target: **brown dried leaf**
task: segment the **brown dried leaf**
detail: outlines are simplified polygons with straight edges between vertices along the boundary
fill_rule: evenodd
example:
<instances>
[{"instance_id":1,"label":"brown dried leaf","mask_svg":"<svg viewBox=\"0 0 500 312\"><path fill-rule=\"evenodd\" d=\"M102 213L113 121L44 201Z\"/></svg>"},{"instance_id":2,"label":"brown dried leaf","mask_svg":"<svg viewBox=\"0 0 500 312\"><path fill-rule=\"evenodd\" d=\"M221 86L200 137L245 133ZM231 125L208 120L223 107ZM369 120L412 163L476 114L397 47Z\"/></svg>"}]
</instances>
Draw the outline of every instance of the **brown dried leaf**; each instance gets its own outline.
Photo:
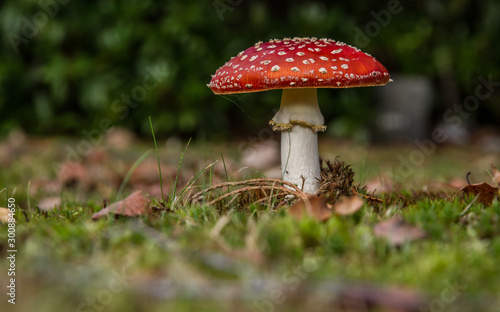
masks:
<instances>
[{"instance_id":1,"label":"brown dried leaf","mask_svg":"<svg viewBox=\"0 0 500 312\"><path fill-rule=\"evenodd\" d=\"M326 198L322 197L314 197L306 200L301 200L297 202L289 208L289 213L294 217L299 220L306 217L312 217L317 220L321 222L328 220L331 216L333 212L328 206Z\"/></svg>"},{"instance_id":2,"label":"brown dried leaf","mask_svg":"<svg viewBox=\"0 0 500 312\"><path fill-rule=\"evenodd\" d=\"M384 175L385 176L380 176L375 178L371 180L366 183L367 192L374 194L386 194L394 192L394 184L390 178Z\"/></svg>"},{"instance_id":3,"label":"brown dried leaf","mask_svg":"<svg viewBox=\"0 0 500 312\"><path fill-rule=\"evenodd\" d=\"M426 237L426 232L420 228L412 225L403 220L401 217L395 217L381 222L375 225L374 229L374 233L376 237L383 238L387 240L391 245L395 246L399 246L404 244L404 243L420 239Z\"/></svg>"},{"instance_id":4,"label":"brown dried leaf","mask_svg":"<svg viewBox=\"0 0 500 312\"><path fill-rule=\"evenodd\" d=\"M9 213L10 213L9 209L5 208L0 208L0 223L8 223L9 217Z\"/></svg>"},{"instance_id":5,"label":"brown dried leaf","mask_svg":"<svg viewBox=\"0 0 500 312\"><path fill-rule=\"evenodd\" d=\"M65 186L71 186L82 185L84 188L89 189L91 188L93 182L87 168L80 162L72 162L68 161L61 164L59 168L58 175L58 180Z\"/></svg>"},{"instance_id":6,"label":"brown dried leaf","mask_svg":"<svg viewBox=\"0 0 500 312\"><path fill-rule=\"evenodd\" d=\"M57 207L61 206L61 198L57 196L58 197L49 197L41 199L38 203L38 208L43 211L50 211L56 208Z\"/></svg>"},{"instance_id":7,"label":"brown dried leaf","mask_svg":"<svg viewBox=\"0 0 500 312\"><path fill-rule=\"evenodd\" d=\"M142 191L136 191L124 199L114 203L105 208L91 216L94 221L110 214L127 216L130 217L136 217L142 215L149 214L150 210L149 204L150 200L146 196L142 195Z\"/></svg>"},{"instance_id":8,"label":"brown dried leaf","mask_svg":"<svg viewBox=\"0 0 500 312\"><path fill-rule=\"evenodd\" d=\"M480 195L477 200L481 203L486 206L491 205L492 202L498 194L499 188L491 185L487 183L483 182L484 183L471 184L464 187L459 190L465 194L471 194L474 196Z\"/></svg>"},{"instance_id":9,"label":"brown dried leaf","mask_svg":"<svg viewBox=\"0 0 500 312\"><path fill-rule=\"evenodd\" d=\"M134 185L139 184L159 184L160 179L159 174L159 169L157 160L154 158L147 158L134 170L130 178L130 183ZM174 179L177 173L177 168L163 163L161 163L161 169L164 183ZM167 190L171 186L166 186Z\"/></svg>"},{"instance_id":10,"label":"brown dried leaf","mask_svg":"<svg viewBox=\"0 0 500 312\"><path fill-rule=\"evenodd\" d=\"M333 210L336 214L341 215L349 215L353 214L359 210L365 202L360 198L356 196L352 196L354 197L345 197L340 200L337 201L333 206Z\"/></svg>"}]
</instances>

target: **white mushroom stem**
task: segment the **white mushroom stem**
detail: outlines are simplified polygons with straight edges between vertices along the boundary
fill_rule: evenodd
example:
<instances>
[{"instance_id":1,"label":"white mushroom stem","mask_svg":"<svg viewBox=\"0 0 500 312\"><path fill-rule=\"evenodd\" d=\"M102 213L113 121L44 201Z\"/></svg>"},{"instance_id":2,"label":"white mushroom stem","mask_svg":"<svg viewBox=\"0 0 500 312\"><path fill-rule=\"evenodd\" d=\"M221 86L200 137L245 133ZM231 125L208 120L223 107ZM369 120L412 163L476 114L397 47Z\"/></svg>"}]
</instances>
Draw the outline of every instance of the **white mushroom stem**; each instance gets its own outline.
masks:
<instances>
[{"instance_id":1,"label":"white mushroom stem","mask_svg":"<svg viewBox=\"0 0 500 312\"><path fill-rule=\"evenodd\" d=\"M283 89L280 109L270 122L273 126L273 130L278 130L282 131L281 140L281 161L283 180L296 184L300 188L307 193L314 194L319 190L320 184L320 165L319 161L317 131L325 131L324 120L318 105L316 88L302 88L300 89Z\"/></svg>"}]
</instances>

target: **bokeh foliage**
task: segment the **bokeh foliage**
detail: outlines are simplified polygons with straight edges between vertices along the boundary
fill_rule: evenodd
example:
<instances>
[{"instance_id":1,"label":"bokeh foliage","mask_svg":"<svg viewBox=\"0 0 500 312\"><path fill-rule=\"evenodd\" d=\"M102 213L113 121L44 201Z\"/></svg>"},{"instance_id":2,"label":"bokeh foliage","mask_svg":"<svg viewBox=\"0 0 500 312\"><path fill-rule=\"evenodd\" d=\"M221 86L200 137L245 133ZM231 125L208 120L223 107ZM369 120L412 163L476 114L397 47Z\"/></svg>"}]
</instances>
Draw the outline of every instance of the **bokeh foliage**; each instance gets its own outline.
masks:
<instances>
[{"instance_id":1,"label":"bokeh foliage","mask_svg":"<svg viewBox=\"0 0 500 312\"><path fill-rule=\"evenodd\" d=\"M436 113L470 94L474 94L478 76L492 76L494 81L500 81L499 25L500 3L494 0L406 1L300 1L220 0L212 1L190 0L186 1L120 0L83 1L55 0L4 0L0 6L0 29L2 44L0 48L0 133L4 134L16 126L36 134L80 134L83 130L98 129L103 118L110 118L114 126L124 126L143 134L149 131L148 116L153 116L158 136L170 135L211 137L253 134L271 118L279 103L279 91L227 97L215 96L206 86L215 70L230 58L260 40L299 36L327 37L356 45L356 35L360 30L366 32L367 23L377 21L374 15L397 5L399 13L391 14L386 25L371 29L373 35L362 49L373 55L392 72L428 75L436 83ZM351 90L321 90L319 95L326 120L334 121L340 134L365 132L374 111L374 91L370 89ZM124 112L113 108L113 101L123 104L122 94L129 95L135 87L142 86L148 68L158 67L169 73L158 86L148 91L144 99L124 117ZM474 117L483 123L494 123L500 116L500 96L494 95L484 103ZM16 47L13 33L23 39Z\"/></svg>"}]
</instances>

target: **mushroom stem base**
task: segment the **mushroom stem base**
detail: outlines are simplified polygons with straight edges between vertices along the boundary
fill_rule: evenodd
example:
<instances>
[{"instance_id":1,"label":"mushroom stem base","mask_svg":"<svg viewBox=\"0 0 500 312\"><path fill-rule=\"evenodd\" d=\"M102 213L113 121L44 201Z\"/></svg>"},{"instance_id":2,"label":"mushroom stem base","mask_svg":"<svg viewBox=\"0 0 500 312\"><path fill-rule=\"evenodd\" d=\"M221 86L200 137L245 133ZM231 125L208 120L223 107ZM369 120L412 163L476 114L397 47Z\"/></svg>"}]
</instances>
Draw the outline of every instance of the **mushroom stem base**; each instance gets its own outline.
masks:
<instances>
[{"instance_id":1,"label":"mushroom stem base","mask_svg":"<svg viewBox=\"0 0 500 312\"><path fill-rule=\"evenodd\" d=\"M284 89L283 91L280 109L270 122L274 130L282 131L281 138L281 161L283 180L290 182L296 185L305 192L311 194L315 194L319 190L321 177L320 172L317 131L325 131L326 127L323 124L324 120L318 106L316 89Z\"/></svg>"},{"instance_id":2,"label":"mushroom stem base","mask_svg":"<svg viewBox=\"0 0 500 312\"><path fill-rule=\"evenodd\" d=\"M318 151L318 143L317 134L305 127L297 126L291 131L283 131L281 135L281 159L283 180L290 182L296 185L306 193L312 194L316 194L320 187L320 167Z\"/></svg>"}]
</instances>

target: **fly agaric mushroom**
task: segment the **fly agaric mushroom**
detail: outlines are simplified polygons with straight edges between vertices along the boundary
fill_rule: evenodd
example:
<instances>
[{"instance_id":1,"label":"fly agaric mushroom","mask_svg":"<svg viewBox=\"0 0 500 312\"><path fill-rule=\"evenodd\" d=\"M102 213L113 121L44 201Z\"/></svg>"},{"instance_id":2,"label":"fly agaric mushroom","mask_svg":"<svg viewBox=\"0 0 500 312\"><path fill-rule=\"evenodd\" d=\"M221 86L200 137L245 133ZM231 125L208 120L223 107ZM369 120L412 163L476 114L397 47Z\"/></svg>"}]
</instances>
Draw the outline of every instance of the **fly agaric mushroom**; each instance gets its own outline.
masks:
<instances>
[{"instance_id":1,"label":"fly agaric mushroom","mask_svg":"<svg viewBox=\"0 0 500 312\"><path fill-rule=\"evenodd\" d=\"M295 184L305 192L315 195L320 185L320 165L319 161L317 133L325 131L324 119L319 109L316 88L341 88L384 85L390 81L389 72L374 57L344 43L329 39L303 38L286 38L282 40L271 40L267 43L259 42L234 57L216 71L208 85L215 94L231 94L263 91L283 88L280 109L270 122L274 131L281 131L281 162L283 179Z\"/></svg>"}]
</instances>

